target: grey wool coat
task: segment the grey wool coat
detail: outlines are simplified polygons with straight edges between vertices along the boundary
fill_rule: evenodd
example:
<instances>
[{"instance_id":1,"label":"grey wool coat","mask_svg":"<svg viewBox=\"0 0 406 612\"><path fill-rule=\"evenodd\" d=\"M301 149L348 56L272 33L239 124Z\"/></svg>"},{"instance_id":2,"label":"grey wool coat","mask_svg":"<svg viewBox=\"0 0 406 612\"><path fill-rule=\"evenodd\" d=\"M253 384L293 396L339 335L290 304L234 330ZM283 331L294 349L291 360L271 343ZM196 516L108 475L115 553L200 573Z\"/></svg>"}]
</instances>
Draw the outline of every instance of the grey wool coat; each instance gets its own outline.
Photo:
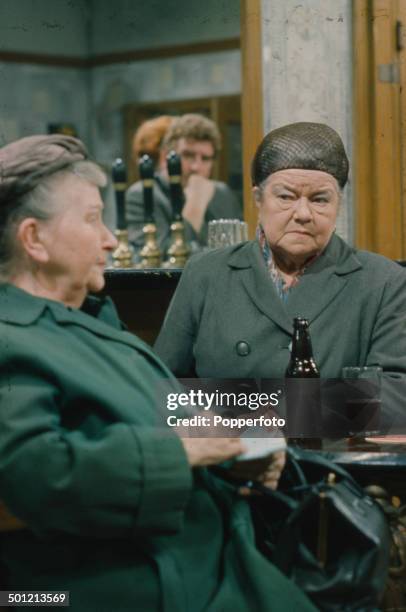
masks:
<instances>
[{"instance_id":1,"label":"grey wool coat","mask_svg":"<svg viewBox=\"0 0 406 612\"><path fill-rule=\"evenodd\" d=\"M353 249L334 234L324 252L304 273L299 282L292 290L286 303L282 302L270 278L258 244L254 241L194 256L186 266L155 345L155 350L177 376L188 376L193 370L200 378L283 378L290 356L293 318L298 315L309 319L314 355L323 379L340 379L343 366L382 366L384 373L382 385L383 409L383 426L406 430L406 271L397 264L380 255Z\"/></svg>"},{"instance_id":2,"label":"grey wool coat","mask_svg":"<svg viewBox=\"0 0 406 612\"><path fill-rule=\"evenodd\" d=\"M311 611L315 609L305 596L256 549L249 505L232 486L203 468L191 470L180 440L172 431L161 431L156 417L158 388L164 378L168 389L179 390L178 384L152 350L132 334L123 331L110 299L87 299L81 311L50 300L37 298L10 285L0 285L0 497L12 513L26 523L26 529L0 534L0 561L7 569L9 590L69 590L71 612L244 612L251 609L260 612Z\"/></svg>"}]
</instances>

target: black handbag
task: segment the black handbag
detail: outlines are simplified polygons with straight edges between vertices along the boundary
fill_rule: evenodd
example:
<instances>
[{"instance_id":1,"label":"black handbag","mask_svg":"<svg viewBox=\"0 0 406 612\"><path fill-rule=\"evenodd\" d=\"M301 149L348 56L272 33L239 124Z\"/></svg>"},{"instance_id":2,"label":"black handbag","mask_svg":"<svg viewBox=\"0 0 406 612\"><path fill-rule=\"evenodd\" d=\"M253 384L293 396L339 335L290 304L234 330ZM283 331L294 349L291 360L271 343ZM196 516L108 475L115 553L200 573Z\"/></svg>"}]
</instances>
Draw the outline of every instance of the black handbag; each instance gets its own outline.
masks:
<instances>
[{"instance_id":1,"label":"black handbag","mask_svg":"<svg viewBox=\"0 0 406 612\"><path fill-rule=\"evenodd\" d=\"M379 603L385 587L389 562L390 534L386 519L380 506L372 500L345 470L317 453L294 448L288 451L287 463L282 475L277 492L256 484L262 495L251 499L258 547L279 569L296 583L320 610L328 612L355 612L379 610Z\"/></svg>"}]
</instances>

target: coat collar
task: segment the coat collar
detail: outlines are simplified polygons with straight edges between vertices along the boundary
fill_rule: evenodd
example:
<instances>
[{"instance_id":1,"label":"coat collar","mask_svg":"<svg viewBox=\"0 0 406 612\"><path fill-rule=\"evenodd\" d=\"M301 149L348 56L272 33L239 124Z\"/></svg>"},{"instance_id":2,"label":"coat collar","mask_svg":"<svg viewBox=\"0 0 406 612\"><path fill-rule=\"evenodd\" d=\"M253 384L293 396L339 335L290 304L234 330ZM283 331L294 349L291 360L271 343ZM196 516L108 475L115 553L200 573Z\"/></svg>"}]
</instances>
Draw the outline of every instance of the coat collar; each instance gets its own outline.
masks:
<instances>
[{"instance_id":1,"label":"coat collar","mask_svg":"<svg viewBox=\"0 0 406 612\"><path fill-rule=\"evenodd\" d=\"M227 265L239 271L243 285L250 298L255 304L257 308L288 333L292 334L292 321L295 316L301 316L313 321L328 305L345 286L349 280L347 276L363 267L353 249L337 236L333 235L325 250L305 272L301 280L291 291L287 303L282 302L277 293L273 283L270 278L259 246L257 241L249 242L232 251Z\"/></svg>"},{"instance_id":2,"label":"coat collar","mask_svg":"<svg viewBox=\"0 0 406 612\"><path fill-rule=\"evenodd\" d=\"M109 310L111 313L111 299L105 297L99 298L92 296L87 297L81 309L69 308L60 302L35 296L11 284L0 284L0 320L5 322L23 326L32 324L41 316L46 309L50 310L56 320L71 320L80 313L93 315L90 320L96 317L107 321L109 317Z\"/></svg>"},{"instance_id":3,"label":"coat collar","mask_svg":"<svg viewBox=\"0 0 406 612\"><path fill-rule=\"evenodd\" d=\"M168 370L156 356L150 347L135 335L118 328L119 320L112 301L109 297L97 297L91 296L87 297L81 309L70 308L59 302L34 296L10 284L0 284L0 322L22 326L28 326L34 323L48 310L56 322L62 326L71 324L88 329L97 336L125 344L135 348L156 364L167 377L171 376Z\"/></svg>"},{"instance_id":4,"label":"coat collar","mask_svg":"<svg viewBox=\"0 0 406 612\"><path fill-rule=\"evenodd\" d=\"M34 322L40 317L50 301L35 297L11 284L0 284L0 321L24 326L29 325Z\"/></svg>"}]
</instances>

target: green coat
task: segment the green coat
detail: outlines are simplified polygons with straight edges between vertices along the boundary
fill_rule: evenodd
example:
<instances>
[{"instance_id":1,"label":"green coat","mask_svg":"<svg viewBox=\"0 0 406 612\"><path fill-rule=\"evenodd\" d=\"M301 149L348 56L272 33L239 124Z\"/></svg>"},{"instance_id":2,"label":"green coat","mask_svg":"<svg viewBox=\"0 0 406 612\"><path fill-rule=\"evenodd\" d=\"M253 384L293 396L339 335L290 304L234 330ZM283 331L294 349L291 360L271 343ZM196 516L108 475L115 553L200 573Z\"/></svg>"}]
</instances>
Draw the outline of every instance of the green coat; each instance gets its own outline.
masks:
<instances>
[{"instance_id":1,"label":"green coat","mask_svg":"<svg viewBox=\"0 0 406 612\"><path fill-rule=\"evenodd\" d=\"M384 428L392 427L406 432L406 408L403 400L406 395L406 271L397 264L379 255L352 249L335 234L324 252L305 272L291 292L286 303L282 302L270 278L257 242L251 242L194 256L186 266L155 345L156 352L177 376L187 376L193 369L200 378L283 378L290 356L293 317L308 317L315 359L325 379L341 378L343 366L381 365L385 371L382 386Z\"/></svg>"},{"instance_id":2,"label":"green coat","mask_svg":"<svg viewBox=\"0 0 406 612\"><path fill-rule=\"evenodd\" d=\"M191 471L180 440L169 431L160 434L156 423L156 389L164 377L173 391L177 383L152 351L132 334L122 331L110 300L87 300L84 312L44 299L36 298L12 286L0 285L0 496L12 512L28 524L28 529L1 536L1 557L10 574L9 588L23 590L70 590L72 612L151 612L252 611L314 610L308 600L255 549L248 504L237 496L234 489L204 469Z\"/></svg>"}]
</instances>

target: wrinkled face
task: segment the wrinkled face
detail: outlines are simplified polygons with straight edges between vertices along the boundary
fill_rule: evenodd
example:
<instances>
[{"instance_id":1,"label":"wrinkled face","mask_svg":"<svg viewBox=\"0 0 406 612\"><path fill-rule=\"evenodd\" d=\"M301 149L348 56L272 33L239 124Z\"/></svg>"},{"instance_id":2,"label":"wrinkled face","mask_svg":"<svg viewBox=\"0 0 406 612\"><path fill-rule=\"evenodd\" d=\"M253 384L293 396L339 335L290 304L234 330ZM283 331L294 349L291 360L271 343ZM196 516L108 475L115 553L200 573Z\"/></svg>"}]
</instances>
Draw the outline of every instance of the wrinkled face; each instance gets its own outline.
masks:
<instances>
[{"instance_id":1,"label":"wrinkled face","mask_svg":"<svg viewBox=\"0 0 406 612\"><path fill-rule=\"evenodd\" d=\"M73 174L67 174L59 179L54 185L55 195L49 196L55 199L56 213L50 220L40 222L39 234L48 255L47 261L41 264L42 271L57 290L61 288L71 296L77 295L82 300L88 292L100 291L104 285L104 270L108 253L116 246L116 240L102 221L103 204L97 187Z\"/></svg>"},{"instance_id":2,"label":"wrinkled face","mask_svg":"<svg viewBox=\"0 0 406 612\"><path fill-rule=\"evenodd\" d=\"M213 145L210 141L205 141L187 140L184 138L180 138L177 142L175 149L181 159L182 169L182 181L185 185L188 179L192 174L196 174L205 178L209 178L211 174L215 155L215 151Z\"/></svg>"},{"instance_id":3,"label":"wrinkled face","mask_svg":"<svg viewBox=\"0 0 406 612\"><path fill-rule=\"evenodd\" d=\"M339 188L336 179L330 174L315 170L288 169L275 172L263 184L261 188L255 187L254 194L259 211L259 220L263 228L271 249L285 258L300 261L304 261L319 252L327 245L334 230L337 216L339 201Z\"/></svg>"}]
</instances>

